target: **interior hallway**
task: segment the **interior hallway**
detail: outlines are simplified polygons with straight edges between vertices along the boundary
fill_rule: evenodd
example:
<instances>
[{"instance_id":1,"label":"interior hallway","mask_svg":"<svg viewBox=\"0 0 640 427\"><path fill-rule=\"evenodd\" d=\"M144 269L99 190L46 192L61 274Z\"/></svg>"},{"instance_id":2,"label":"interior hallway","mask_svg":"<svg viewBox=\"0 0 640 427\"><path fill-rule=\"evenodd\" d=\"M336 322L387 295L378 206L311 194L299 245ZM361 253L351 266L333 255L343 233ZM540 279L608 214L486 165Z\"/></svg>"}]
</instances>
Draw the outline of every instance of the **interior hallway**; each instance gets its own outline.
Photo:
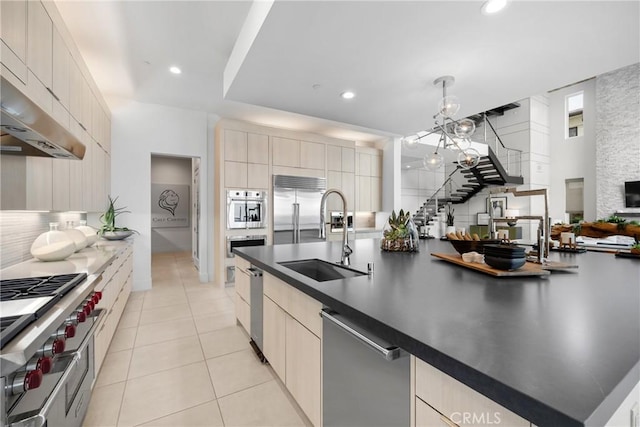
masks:
<instances>
[{"instance_id":1,"label":"interior hallway","mask_svg":"<svg viewBox=\"0 0 640 427\"><path fill-rule=\"evenodd\" d=\"M153 289L147 292L132 292L95 384L84 426L302 426L310 424L298 407L288 396L270 367L259 362L249 345L249 338L241 327L236 326L233 297L234 288L216 286L212 283L200 284L189 253L154 254L152 261Z\"/></svg>"}]
</instances>

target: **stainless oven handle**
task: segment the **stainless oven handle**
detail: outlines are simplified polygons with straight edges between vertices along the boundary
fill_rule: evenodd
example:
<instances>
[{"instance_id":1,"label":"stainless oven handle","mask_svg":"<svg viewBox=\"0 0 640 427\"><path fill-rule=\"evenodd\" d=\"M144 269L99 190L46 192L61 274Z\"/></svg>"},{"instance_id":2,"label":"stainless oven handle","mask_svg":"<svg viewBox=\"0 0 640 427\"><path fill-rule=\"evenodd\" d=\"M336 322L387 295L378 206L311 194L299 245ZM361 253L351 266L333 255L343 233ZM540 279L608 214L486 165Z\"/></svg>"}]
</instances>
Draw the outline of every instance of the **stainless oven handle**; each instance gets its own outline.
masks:
<instances>
[{"instance_id":1,"label":"stainless oven handle","mask_svg":"<svg viewBox=\"0 0 640 427\"><path fill-rule=\"evenodd\" d=\"M82 357L82 353L91 341L91 340L96 329L102 322L101 321L105 314L105 310L101 309L97 319L90 328L85 338L74 353L74 355L71 361L63 373L61 377L43 405L38 414L11 424L10 427L43 427L46 422L46 415L58 394L66 384L67 380Z\"/></svg>"}]
</instances>

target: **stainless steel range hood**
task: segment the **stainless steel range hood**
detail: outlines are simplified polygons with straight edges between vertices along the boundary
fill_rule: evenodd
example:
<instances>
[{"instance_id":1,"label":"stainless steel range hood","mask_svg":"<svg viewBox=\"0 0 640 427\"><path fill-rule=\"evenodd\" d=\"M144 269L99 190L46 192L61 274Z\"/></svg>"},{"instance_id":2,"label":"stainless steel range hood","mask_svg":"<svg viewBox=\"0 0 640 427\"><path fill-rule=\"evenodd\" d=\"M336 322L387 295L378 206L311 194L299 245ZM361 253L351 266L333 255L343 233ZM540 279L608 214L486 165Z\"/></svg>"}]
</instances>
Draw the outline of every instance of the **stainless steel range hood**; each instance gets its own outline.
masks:
<instances>
[{"instance_id":1,"label":"stainless steel range hood","mask_svg":"<svg viewBox=\"0 0 640 427\"><path fill-rule=\"evenodd\" d=\"M48 157L66 159L83 159L86 148L79 140L7 80L0 76L0 101L1 107L0 130L0 153L10 155Z\"/></svg>"}]
</instances>

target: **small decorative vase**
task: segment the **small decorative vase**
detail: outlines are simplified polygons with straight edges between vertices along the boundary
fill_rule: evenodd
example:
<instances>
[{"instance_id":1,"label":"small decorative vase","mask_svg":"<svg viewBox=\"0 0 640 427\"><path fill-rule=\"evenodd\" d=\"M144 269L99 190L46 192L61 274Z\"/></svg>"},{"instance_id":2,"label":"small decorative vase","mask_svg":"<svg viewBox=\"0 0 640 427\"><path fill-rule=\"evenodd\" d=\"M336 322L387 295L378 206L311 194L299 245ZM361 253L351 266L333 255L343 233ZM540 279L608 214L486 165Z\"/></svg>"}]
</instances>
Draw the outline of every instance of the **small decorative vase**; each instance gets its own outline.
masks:
<instances>
[{"instance_id":1,"label":"small decorative vase","mask_svg":"<svg viewBox=\"0 0 640 427\"><path fill-rule=\"evenodd\" d=\"M60 261L65 259L74 253L76 249L76 246L73 240L64 232L58 230L58 223L53 221L50 225L50 231L43 233L39 236L36 239L31 246L30 251L34 257L41 261Z\"/></svg>"},{"instance_id":2,"label":"small decorative vase","mask_svg":"<svg viewBox=\"0 0 640 427\"><path fill-rule=\"evenodd\" d=\"M451 233L456 233L456 229L455 226L446 226L445 233L445 235Z\"/></svg>"}]
</instances>

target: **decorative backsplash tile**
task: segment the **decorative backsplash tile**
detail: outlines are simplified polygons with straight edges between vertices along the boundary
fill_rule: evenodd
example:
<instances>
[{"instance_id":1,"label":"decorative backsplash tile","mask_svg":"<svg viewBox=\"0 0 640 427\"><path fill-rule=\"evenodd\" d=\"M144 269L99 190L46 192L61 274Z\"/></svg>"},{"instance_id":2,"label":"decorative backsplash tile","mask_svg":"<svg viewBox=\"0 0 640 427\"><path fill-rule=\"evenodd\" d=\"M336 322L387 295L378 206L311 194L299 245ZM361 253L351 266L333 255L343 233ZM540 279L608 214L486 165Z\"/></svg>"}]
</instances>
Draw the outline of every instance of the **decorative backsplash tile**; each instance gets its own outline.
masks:
<instances>
[{"instance_id":1,"label":"decorative backsplash tile","mask_svg":"<svg viewBox=\"0 0 640 427\"><path fill-rule=\"evenodd\" d=\"M67 221L72 221L77 222L86 218L86 214L79 212L43 212L21 211L0 211L0 268L5 268L18 263L31 259L30 248L34 240L42 233L49 230L49 222L58 222L62 230L66 225Z\"/></svg>"}]
</instances>

